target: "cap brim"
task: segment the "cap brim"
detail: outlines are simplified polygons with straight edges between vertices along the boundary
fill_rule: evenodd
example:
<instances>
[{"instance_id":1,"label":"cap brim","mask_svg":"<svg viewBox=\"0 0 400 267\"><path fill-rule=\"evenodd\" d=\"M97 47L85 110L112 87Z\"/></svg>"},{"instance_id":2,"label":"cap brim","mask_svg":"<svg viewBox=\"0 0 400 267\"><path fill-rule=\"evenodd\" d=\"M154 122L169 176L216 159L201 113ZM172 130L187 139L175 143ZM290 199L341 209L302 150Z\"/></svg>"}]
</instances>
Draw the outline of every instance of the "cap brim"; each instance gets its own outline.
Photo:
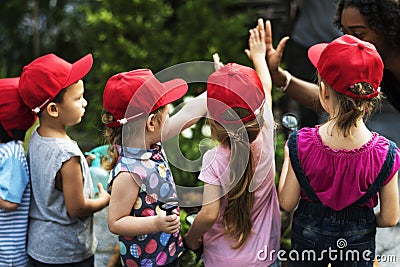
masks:
<instances>
[{"instance_id":1,"label":"cap brim","mask_svg":"<svg viewBox=\"0 0 400 267\"><path fill-rule=\"evenodd\" d=\"M319 44L313 45L313 46L309 48L308 53L308 57L313 65L315 66L313 67L317 67L317 64L323 51L326 47L329 44L327 43L321 43Z\"/></svg>"},{"instance_id":2,"label":"cap brim","mask_svg":"<svg viewBox=\"0 0 400 267\"><path fill-rule=\"evenodd\" d=\"M65 85L65 87L67 87L74 83L75 83L83 78L90 70L93 64L93 59L92 54L88 54L72 64L72 66L70 76L67 81Z\"/></svg>"},{"instance_id":3,"label":"cap brim","mask_svg":"<svg viewBox=\"0 0 400 267\"><path fill-rule=\"evenodd\" d=\"M171 103L183 97L186 93L188 89L188 86L186 82L182 79L175 79L162 83L166 91L163 97L159 103L159 106L163 106Z\"/></svg>"}]
</instances>

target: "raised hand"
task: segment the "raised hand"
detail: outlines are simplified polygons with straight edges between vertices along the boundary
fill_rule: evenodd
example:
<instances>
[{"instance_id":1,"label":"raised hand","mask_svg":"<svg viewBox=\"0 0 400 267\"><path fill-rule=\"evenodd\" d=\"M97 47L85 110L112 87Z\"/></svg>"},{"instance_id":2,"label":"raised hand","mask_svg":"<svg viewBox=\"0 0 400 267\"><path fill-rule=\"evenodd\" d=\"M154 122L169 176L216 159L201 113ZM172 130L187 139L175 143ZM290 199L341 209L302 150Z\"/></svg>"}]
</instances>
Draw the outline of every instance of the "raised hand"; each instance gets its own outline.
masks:
<instances>
[{"instance_id":1,"label":"raised hand","mask_svg":"<svg viewBox=\"0 0 400 267\"><path fill-rule=\"evenodd\" d=\"M219 53L214 53L213 55L214 67L216 72L218 70L224 66L222 62L220 62L220 58L218 54Z\"/></svg>"},{"instance_id":2,"label":"raised hand","mask_svg":"<svg viewBox=\"0 0 400 267\"><path fill-rule=\"evenodd\" d=\"M272 33L271 24L269 20L268 19L265 23L265 41L267 52L267 62L270 72L277 72L282 60L283 52L289 37L285 37L281 39L276 49L275 50L273 46ZM263 20L259 18L257 27L259 30L264 29Z\"/></svg>"},{"instance_id":3,"label":"raised hand","mask_svg":"<svg viewBox=\"0 0 400 267\"><path fill-rule=\"evenodd\" d=\"M257 57L261 57L265 60L266 52L266 44L264 40L265 40L265 31L263 25L262 19L259 19L259 25L261 21L262 28L258 25L256 28L248 30L250 34L248 42L249 46L249 49L246 49L245 52L249 58L250 60L254 60Z\"/></svg>"}]
</instances>

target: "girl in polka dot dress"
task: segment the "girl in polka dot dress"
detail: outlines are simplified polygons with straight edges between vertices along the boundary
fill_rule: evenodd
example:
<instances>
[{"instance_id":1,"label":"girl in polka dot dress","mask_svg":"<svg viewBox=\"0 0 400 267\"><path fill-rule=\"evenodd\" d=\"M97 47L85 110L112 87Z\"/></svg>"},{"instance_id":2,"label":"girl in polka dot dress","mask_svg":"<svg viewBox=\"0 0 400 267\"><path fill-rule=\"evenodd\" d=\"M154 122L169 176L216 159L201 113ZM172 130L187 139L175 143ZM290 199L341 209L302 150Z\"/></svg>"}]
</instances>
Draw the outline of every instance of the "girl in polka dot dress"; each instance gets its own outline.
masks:
<instances>
[{"instance_id":1,"label":"girl in polka dot dress","mask_svg":"<svg viewBox=\"0 0 400 267\"><path fill-rule=\"evenodd\" d=\"M206 113L206 106L205 93L187 103L181 110L169 119L167 105L184 96L187 90L187 83L180 79L176 79L162 83L155 78L149 69L139 69L133 71L116 74L109 79L104 90L103 99L103 105L105 112L102 119L106 126L105 135L110 145L110 172L109 189L111 196L109 208L108 221L110 231L119 235L120 254L123 266L179 266L178 256L184 250L180 231L179 208L175 209L172 215L168 215L159 207L169 199L177 197L175 184L164 152L160 142L178 134L182 130L190 126Z\"/></svg>"}]
</instances>

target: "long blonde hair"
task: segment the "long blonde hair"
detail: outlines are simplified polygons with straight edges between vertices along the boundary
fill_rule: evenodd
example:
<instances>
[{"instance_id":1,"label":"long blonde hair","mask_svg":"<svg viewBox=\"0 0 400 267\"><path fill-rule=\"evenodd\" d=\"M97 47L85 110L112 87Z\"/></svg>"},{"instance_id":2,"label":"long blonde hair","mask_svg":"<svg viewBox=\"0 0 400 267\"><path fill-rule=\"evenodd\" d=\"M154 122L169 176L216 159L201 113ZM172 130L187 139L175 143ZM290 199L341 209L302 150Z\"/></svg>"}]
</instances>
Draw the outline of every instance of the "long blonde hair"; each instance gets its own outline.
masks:
<instances>
[{"instance_id":1,"label":"long blonde hair","mask_svg":"<svg viewBox=\"0 0 400 267\"><path fill-rule=\"evenodd\" d=\"M263 124L262 111L258 117L246 123L237 126L233 125L223 125L209 118L209 122L211 129L211 137L219 142L223 146L228 146L231 150L231 158L229 163L230 169L230 176L231 188L227 194L228 203L223 215L223 222L225 230L224 234L235 241L231 248L235 249L240 248L246 241L252 232L252 225L251 214L254 202L254 193L249 190L249 186L251 182L254 173L252 164L253 160L253 156L250 147L250 143L254 141L258 135ZM244 118L248 116L249 112L241 107L228 110L222 117L226 120L238 119L236 117Z\"/></svg>"},{"instance_id":2,"label":"long blonde hair","mask_svg":"<svg viewBox=\"0 0 400 267\"><path fill-rule=\"evenodd\" d=\"M123 133L126 134L129 132L129 137L138 136L138 131L143 131L143 127L136 127L145 125L144 121L148 117L144 117L138 119L133 122L128 123L124 125L124 130L122 126L112 127L105 127L103 134L107 144L109 144L108 151L108 156L106 161L102 162L103 167L108 170L112 170L115 166L119 156L117 146L123 146ZM107 124L115 121L113 116L109 111L104 111L102 118L102 123ZM163 106L150 113L155 115L154 117L157 122L161 123L162 119L162 113L166 106Z\"/></svg>"}]
</instances>

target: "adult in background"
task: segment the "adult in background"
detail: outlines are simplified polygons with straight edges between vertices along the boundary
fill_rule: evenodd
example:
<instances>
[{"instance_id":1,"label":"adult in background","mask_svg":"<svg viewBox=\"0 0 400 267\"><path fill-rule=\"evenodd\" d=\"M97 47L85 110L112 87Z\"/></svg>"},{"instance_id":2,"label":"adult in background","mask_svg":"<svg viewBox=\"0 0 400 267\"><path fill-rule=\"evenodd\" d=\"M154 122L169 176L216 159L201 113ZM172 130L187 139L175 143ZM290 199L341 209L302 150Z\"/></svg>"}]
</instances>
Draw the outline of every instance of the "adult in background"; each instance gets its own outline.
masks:
<instances>
[{"instance_id":1,"label":"adult in background","mask_svg":"<svg viewBox=\"0 0 400 267\"><path fill-rule=\"evenodd\" d=\"M315 79L316 68L312 64L308 58L307 53L308 49L313 45L321 42L328 43L341 35L340 30L333 23L336 11L336 7L338 0L292 0L292 6L296 6L296 11L294 17L293 27L283 57L283 61L288 71L293 75L303 80L311 82ZM312 127L320 121L319 114L313 110L305 107L302 105L298 105L298 111L300 115L300 123L301 127L307 126Z\"/></svg>"},{"instance_id":2,"label":"adult in background","mask_svg":"<svg viewBox=\"0 0 400 267\"><path fill-rule=\"evenodd\" d=\"M382 109L375 114L369 121L370 129L377 131L400 144L400 137L397 133L399 132L400 126L394 119L398 117L398 113L400 110L400 59L400 16L400 2L397 0L340 0L337 7L336 16L334 23L345 33L353 35L362 40L367 41L375 45L384 63L384 75L381 85L381 90L387 98L387 101L382 103ZM318 87L313 83L307 82L293 76L288 72L281 68L280 65L285 45L287 41L287 37L283 38L275 50L272 45L272 35L270 27L266 27L267 59L273 84L304 105L318 111L322 111L318 97ZM390 122L390 127L386 125Z\"/></svg>"}]
</instances>

